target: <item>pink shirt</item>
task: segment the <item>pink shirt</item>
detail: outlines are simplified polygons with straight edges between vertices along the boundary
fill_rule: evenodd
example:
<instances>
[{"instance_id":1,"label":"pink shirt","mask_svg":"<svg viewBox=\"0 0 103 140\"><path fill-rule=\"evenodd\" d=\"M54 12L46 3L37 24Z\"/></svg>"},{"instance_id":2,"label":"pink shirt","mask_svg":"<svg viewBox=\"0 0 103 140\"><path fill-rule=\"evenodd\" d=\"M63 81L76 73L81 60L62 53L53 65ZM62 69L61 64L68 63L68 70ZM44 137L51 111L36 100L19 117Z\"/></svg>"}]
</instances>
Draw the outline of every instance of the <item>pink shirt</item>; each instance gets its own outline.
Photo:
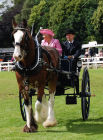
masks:
<instances>
[{"instance_id":1,"label":"pink shirt","mask_svg":"<svg viewBox=\"0 0 103 140\"><path fill-rule=\"evenodd\" d=\"M41 45L42 46L48 46L53 48L57 48L56 49L59 53L60 57L62 54L62 49L60 43L58 39L52 39L50 43L48 44L49 43L44 40L42 40Z\"/></svg>"}]
</instances>

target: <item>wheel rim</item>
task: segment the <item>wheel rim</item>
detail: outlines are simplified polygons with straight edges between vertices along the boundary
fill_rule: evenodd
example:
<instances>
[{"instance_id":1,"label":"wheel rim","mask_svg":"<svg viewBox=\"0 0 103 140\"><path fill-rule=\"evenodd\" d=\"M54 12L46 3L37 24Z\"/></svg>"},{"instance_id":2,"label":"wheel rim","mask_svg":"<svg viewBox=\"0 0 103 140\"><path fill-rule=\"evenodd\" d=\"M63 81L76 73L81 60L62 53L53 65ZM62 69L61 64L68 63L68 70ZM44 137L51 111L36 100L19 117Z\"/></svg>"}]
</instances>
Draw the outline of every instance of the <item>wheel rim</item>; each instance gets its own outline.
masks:
<instances>
[{"instance_id":1,"label":"wheel rim","mask_svg":"<svg viewBox=\"0 0 103 140\"><path fill-rule=\"evenodd\" d=\"M81 97L81 101L82 113L83 120L89 119L88 118L89 114L90 102L90 95L89 97L90 93L90 85L89 74L87 68L85 68L83 73L82 86L82 92L80 93L82 93Z\"/></svg>"}]
</instances>

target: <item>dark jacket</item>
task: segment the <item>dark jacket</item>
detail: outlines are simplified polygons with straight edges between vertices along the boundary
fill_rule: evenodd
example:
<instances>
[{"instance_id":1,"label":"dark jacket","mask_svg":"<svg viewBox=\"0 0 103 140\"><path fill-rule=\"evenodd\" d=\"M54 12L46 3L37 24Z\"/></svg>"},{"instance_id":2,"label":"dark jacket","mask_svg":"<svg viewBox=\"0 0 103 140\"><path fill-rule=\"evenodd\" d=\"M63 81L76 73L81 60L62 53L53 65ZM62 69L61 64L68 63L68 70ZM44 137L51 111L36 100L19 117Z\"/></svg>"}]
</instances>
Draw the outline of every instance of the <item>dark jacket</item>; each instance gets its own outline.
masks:
<instances>
[{"instance_id":1,"label":"dark jacket","mask_svg":"<svg viewBox=\"0 0 103 140\"><path fill-rule=\"evenodd\" d=\"M81 55L81 44L79 42L74 40L75 41L71 44L67 41L63 42L62 44L63 52L63 56L66 56L73 55L75 60L76 59Z\"/></svg>"}]
</instances>

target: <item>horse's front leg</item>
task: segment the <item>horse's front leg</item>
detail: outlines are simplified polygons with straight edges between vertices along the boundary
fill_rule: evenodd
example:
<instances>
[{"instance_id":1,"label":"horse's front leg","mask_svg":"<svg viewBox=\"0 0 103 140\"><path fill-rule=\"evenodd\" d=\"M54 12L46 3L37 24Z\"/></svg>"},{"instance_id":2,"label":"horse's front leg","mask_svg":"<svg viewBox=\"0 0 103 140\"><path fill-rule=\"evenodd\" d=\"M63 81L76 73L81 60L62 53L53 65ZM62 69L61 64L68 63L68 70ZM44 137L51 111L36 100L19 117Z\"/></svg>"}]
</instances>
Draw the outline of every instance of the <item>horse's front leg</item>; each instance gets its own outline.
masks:
<instances>
[{"instance_id":1,"label":"horse's front leg","mask_svg":"<svg viewBox=\"0 0 103 140\"><path fill-rule=\"evenodd\" d=\"M28 93L24 91L23 90L24 95L23 93L24 99L25 108L26 114L27 124L24 126L23 131L26 132L36 132L38 127L34 118L32 107L29 97Z\"/></svg>"},{"instance_id":2,"label":"horse's front leg","mask_svg":"<svg viewBox=\"0 0 103 140\"><path fill-rule=\"evenodd\" d=\"M48 104L48 115L47 119L43 124L44 127L51 127L56 125L57 123L56 118L55 120L54 109L54 98L56 87L56 80L55 78L53 82L52 80L49 84L49 92L50 94Z\"/></svg>"}]
</instances>

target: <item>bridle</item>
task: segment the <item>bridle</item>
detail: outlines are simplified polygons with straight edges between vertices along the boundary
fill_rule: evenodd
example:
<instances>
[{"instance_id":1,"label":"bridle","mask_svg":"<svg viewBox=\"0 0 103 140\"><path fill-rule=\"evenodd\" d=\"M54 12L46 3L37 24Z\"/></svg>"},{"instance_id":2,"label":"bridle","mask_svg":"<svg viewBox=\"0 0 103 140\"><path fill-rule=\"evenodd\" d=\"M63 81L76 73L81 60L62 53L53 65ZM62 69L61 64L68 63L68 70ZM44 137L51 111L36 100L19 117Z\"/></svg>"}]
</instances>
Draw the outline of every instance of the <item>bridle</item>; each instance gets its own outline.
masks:
<instances>
[{"instance_id":1,"label":"bridle","mask_svg":"<svg viewBox=\"0 0 103 140\"><path fill-rule=\"evenodd\" d=\"M13 41L14 39L13 34L17 32L19 30L24 32L24 38L23 36L24 40L23 39L24 43L24 44L20 42L21 43L17 42L13 43L14 47L17 45L18 47L19 45L21 49L27 52L26 53L30 52L29 51L29 46L28 48L29 43L28 42L30 39L28 33L29 31L30 33L29 29L21 28L22 27L17 27L15 28L14 29L14 30L12 34Z\"/></svg>"}]
</instances>

